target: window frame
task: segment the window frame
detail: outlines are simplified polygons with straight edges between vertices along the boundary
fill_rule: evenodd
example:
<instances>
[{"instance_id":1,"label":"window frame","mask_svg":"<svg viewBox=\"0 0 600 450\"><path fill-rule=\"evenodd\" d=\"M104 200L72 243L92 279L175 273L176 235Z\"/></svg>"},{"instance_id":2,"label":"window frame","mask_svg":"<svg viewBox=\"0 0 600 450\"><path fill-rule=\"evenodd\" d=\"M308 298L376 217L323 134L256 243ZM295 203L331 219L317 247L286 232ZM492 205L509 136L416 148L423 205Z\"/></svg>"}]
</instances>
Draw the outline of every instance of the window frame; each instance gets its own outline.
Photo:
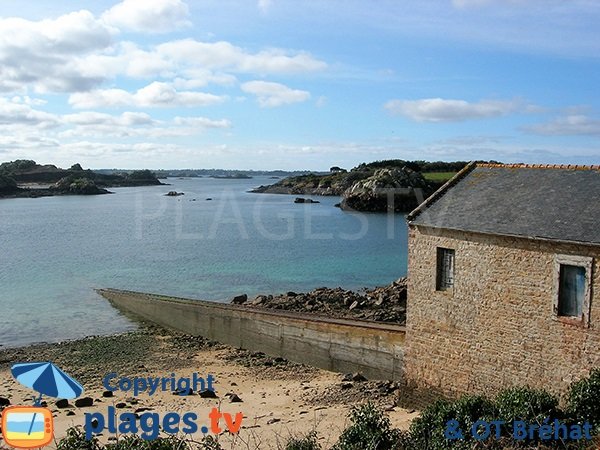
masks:
<instances>
[{"instance_id":1,"label":"window frame","mask_svg":"<svg viewBox=\"0 0 600 450\"><path fill-rule=\"evenodd\" d=\"M556 255L554 263L554 281L553 304L553 313L554 319L564 323L581 326L587 328L590 326L590 320L592 285L592 274L593 258L589 257L570 255ZM584 297L582 307L582 314L579 316L563 316L559 314L560 282L561 265L575 266L584 268L585 272L585 286Z\"/></svg>"},{"instance_id":2,"label":"window frame","mask_svg":"<svg viewBox=\"0 0 600 450\"><path fill-rule=\"evenodd\" d=\"M436 260L435 283L435 292L452 292L454 288L455 284L456 262L456 250L452 248L438 246L436 249ZM442 255L446 252L452 252L452 285L447 287L443 287L441 282L442 280L443 257Z\"/></svg>"}]
</instances>

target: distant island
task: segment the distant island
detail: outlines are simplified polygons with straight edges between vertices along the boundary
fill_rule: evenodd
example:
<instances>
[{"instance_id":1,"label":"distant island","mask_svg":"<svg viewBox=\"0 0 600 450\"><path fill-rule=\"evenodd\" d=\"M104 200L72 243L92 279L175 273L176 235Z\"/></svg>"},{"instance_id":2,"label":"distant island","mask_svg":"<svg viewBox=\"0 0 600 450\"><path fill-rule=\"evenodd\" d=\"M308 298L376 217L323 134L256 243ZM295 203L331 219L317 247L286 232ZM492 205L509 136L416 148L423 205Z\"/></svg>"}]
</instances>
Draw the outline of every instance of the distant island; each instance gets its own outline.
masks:
<instances>
[{"instance_id":1,"label":"distant island","mask_svg":"<svg viewBox=\"0 0 600 450\"><path fill-rule=\"evenodd\" d=\"M159 179L166 178L200 178L204 177L215 178L240 179L259 177L263 176L270 177L274 179L307 174L312 172L307 170L299 171L269 170L245 170L223 169L197 169L189 168L187 169L158 169L153 171ZM105 174L111 174L119 171L116 169L99 169L94 172Z\"/></svg>"},{"instance_id":2,"label":"distant island","mask_svg":"<svg viewBox=\"0 0 600 450\"><path fill-rule=\"evenodd\" d=\"M78 164L74 164L68 169L63 169L53 165L41 165L31 160L17 160L0 164L0 198L33 197L64 195L95 195L111 193L105 188L115 187L163 185L153 172L148 170L140 170L109 174L102 174L89 169L85 170Z\"/></svg>"},{"instance_id":3,"label":"distant island","mask_svg":"<svg viewBox=\"0 0 600 450\"><path fill-rule=\"evenodd\" d=\"M238 173L238 174L218 175L214 175L210 176L210 178L217 179L252 179L253 177L243 173Z\"/></svg>"},{"instance_id":4,"label":"distant island","mask_svg":"<svg viewBox=\"0 0 600 450\"><path fill-rule=\"evenodd\" d=\"M466 161L444 162L407 161L395 159L363 163L349 171L337 166L331 167L328 174L308 174L289 177L271 185L264 185L250 191L256 193L303 195L341 196L342 200L339 205L342 209L369 212L385 212L392 208L394 212L406 212L412 210L425 198L434 192L468 164ZM402 190L402 193L390 193L392 189ZM393 194L393 203L390 201Z\"/></svg>"}]
</instances>

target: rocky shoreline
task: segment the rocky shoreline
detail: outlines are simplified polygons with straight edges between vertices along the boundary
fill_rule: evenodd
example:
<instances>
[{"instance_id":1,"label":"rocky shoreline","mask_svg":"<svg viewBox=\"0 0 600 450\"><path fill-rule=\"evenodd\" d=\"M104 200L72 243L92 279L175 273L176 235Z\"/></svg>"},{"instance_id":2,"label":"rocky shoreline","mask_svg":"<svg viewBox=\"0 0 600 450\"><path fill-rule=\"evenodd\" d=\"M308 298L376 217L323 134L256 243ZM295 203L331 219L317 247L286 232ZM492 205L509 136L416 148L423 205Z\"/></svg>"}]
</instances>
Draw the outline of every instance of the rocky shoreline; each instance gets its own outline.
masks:
<instances>
[{"instance_id":1,"label":"rocky shoreline","mask_svg":"<svg viewBox=\"0 0 600 450\"><path fill-rule=\"evenodd\" d=\"M249 301L246 295L235 297L231 302L251 307L282 310L321 315L329 317L368 320L400 324L406 324L407 278L400 278L389 285L357 292L339 288L330 288L322 287L306 293L289 292L282 295L259 295Z\"/></svg>"},{"instance_id":2,"label":"rocky shoreline","mask_svg":"<svg viewBox=\"0 0 600 450\"><path fill-rule=\"evenodd\" d=\"M260 193L298 195L341 196L342 200L338 205L344 210L368 212L395 212L399 213L408 212L412 210L439 187L440 183L432 182L425 179L423 175L407 166L385 167L376 169L365 167L358 167L349 172L339 172L322 175L306 175L287 178L272 185L258 187L249 192Z\"/></svg>"},{"instance_id":3,"label":"rocky shoreline","mask_svg":"<svg viewBox=\"0 0 600 450\"><path fill-rule=\"evenodd\" d=\"M102 174L89 169L85 170L79 164L75 164L68 169L59 168L53 165L39 165L35 161L25 160L18 160L0 164L0 198L32 198L62 195L92 195L109 194L107 187L145 186L164 185L153 172L146 170L140 170L129 173L115 174Z\"/></svg>"}]
</instances>

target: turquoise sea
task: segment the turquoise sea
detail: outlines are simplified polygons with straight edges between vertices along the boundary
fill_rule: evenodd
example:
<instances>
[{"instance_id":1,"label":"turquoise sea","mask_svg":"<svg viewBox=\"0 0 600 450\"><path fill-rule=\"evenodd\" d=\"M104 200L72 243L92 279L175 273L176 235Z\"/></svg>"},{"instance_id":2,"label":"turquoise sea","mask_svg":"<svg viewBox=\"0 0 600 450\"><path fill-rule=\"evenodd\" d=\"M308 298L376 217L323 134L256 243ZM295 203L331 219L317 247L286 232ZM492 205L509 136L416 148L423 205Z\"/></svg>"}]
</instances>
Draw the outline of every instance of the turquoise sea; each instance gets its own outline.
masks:
<instances>
[{"instance_id":1,"label":"turquoise sea","mask_svg":"<svg viewBox=\"0 0 600 450\"><path fill-rule=\"evenodd\" d=\"M136 326L94 292L94 288L112 287L227 302L234 295L308 290L322 286L356 289L386 284L407 273L407 228L402 215L348 213L334 207L338 197L315 197L321 204L293 204L294 196L247 193L252 187L277 181L266 178L234 180L204 178L168 179L172 185L134 188L113 188L114 195L49 197L34 199L0 199L0 346L11 347L37 342L52 342L131 329ZM185 192L184 196L164 197L169 190Z\"/></svg>"}]
</instances>

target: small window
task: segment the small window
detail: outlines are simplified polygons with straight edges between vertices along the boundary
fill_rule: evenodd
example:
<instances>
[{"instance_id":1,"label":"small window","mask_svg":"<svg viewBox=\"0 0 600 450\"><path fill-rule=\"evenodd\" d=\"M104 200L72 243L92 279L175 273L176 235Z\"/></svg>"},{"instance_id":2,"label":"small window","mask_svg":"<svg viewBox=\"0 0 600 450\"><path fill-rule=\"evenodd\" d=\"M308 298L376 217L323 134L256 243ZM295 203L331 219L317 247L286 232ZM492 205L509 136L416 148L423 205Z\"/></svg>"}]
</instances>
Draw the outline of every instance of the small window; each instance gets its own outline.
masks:
<instances>
[{"instance_id":1,"label":"small window","mask_svg":"<svg viewBox=\"0 0 600 450\"><path fill-rule=\"evenodd\" d=\"M555 260L555 279L554 312L555 317L564 322L581 325L585 327L589 326L591 298L591 280L593 259L589 257L585 257L570 255L556 255Z\"/></svg>"},{"instance_id":2,"label":"small window","mask_svg":"<svg viewBox=\"0 0 600 450\"><path fill-rule=\"evenodd\" d=\"M437 274L436 289L442 291L452 288L454 284L454 268L455 252L453 249L439 248L437 250Z\"/></svg>"},{"instance_id":3,"label":"small window","mask_svg":"<svg viewBox=\"0 0 600 450\"><path fill-rule=\"evenodd\" d=\"M568 317L581 318L582 316L586 290L586 271L585 267L561 264L560 269L558 308L558 315Z\"/></svg>"}]
</instances>

